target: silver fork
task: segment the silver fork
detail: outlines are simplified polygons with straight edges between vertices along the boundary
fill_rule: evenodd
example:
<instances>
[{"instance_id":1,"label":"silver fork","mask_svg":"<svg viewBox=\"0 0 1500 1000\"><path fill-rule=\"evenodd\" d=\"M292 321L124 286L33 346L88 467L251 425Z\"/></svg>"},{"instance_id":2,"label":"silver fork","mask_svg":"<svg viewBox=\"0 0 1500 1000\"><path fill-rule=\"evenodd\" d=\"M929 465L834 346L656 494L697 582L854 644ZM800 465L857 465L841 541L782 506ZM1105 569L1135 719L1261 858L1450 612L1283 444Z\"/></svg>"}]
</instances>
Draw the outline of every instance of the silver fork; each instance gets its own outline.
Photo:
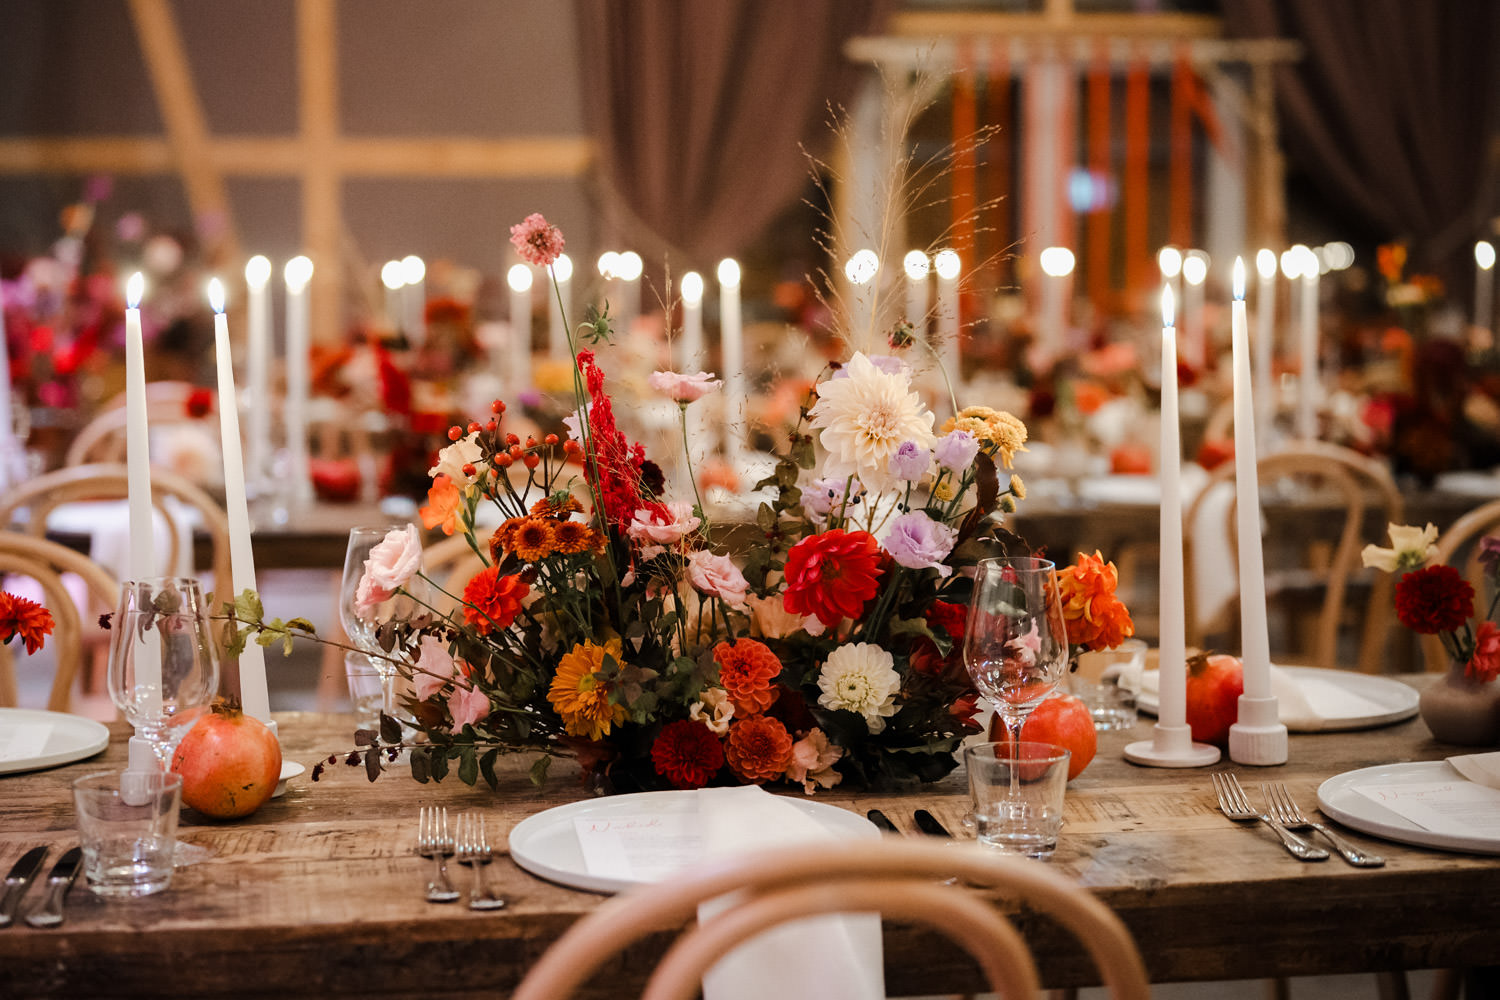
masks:
<instances>
[{"instance_id":1,"label":"silver fork","mask_svg":"<svg viewBox=\"0 0 1500 1000\"><path fill-rule=\"evenodd\" d=\"M446 867L446 857L454 853L454 843L448 832L446 808L423 806L419 811L418 851L421 856L433 858L435 863L434 873L426 888L426 899L430 902L451 902L459 899L460 893L454 889L448 877Z\"/></svg>"},{"instance_id":2,"label":"silver fork","mask_svg":"<svg viewBox=\"0 0 1500 1000\"><path fill-rule=\"evenodd\" d=\"M1271 816L1252 807L1235 775L1216 771L1212 776L1220 809L1227 818L1236 821L1261 821L1275 831L1286 849L1294 856L1303 861L1315 861L1328 859L1329 855L1327 851L1309 844L1289 831Z\"/></svg>"},{"instance_id":3,"label":"silver fork","mask_svg":"<svg viewBox=\"0 0 1500 1000\"><path fill-rule=\"evenodd\" d=\"M461 864L473 869L474 876L469 895L469 908L477 910L493 910L503 908L507 901L494 893L485 883L484 870L492 861L492 850L486 835L483 816L470 812L459 815L457 822L457 846L455 858Z\"/></svg>"},{"instance_id":4,"label":"silver fork","mask_svg":"<svg viewBox=\"0 0 1500 1000\"><path fill-rule=\"evenodd\" d=\"M1349 864L1362 867L1380 867L1386 863L1383 857L1365 852L1337 835L1326 825L1306 817L1290 796L1283 784L1262 785L1262 790L1266 797L1271 815L1285 827L1291 830L1314 830L1322 834Z\"/></svg>"}]
</instances>

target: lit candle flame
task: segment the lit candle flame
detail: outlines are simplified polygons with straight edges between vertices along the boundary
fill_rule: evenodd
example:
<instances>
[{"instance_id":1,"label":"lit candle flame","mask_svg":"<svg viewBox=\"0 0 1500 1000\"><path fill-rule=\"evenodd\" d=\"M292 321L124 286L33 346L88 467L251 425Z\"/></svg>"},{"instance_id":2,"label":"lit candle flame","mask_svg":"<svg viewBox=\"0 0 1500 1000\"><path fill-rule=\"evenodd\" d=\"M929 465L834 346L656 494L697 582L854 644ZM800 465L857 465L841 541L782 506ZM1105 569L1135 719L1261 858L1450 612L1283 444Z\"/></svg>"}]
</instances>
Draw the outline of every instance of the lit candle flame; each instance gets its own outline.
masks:
<instances>
[{"instance_id":1,"label":"lit candle flame","mask_svg":"<svg viewBox=\"0 0 1500 1000\"><path fill-rule=\"evenodd\" d=\"M284 268L284 279L289 289L295 292L299 292L303 290L311 279L314 268L312 261L304 255L300 255L288 261Z\"/></svg>"},{"instance_id":2,"label":"lit candle flame","mask_svg":"<svg viewBox=\"0 0 1500 1000\"><path fill-rule=\"evenodd\" d=\"M127 281L126 290L126 303L128 309L138 309L144 293L145 280L142 272L134 272Z\"/></svg>"},{"instance_id":3,"label":"lit candle flame","mask_svg":"<svg viewBox=\"0 0 1500 1000\"><path fill-rule=\"evenodd\" d=\"M933 260L934 269L939 277L945 280L952 280L958 278L961 267L961 258L957 251L952 249L944 249L937 252Z\"/></svg>"},{"instance_id":4,"label":"lit candle flame","mask_svg":"<svg viewBox=\"0 0 1500 1000\"><path fill-rule=\"evenodd\" d=\"M257 289L263 288L268 282L271 276L272 270L270 261L264 255L255 255L246 263L245 276L248 284Z\"/></svg>"},{"instance_id":5,"label":"lit candle flame","mask_svg":"<svg viewBox=\"0 0 1500 1000\"><path fill-rule=\"evenodd\" d=\"M1175 304L1174 295L1170 284L1163 286L1161 303L1164 329L1174 327L1175 323Z\"/></svg>"},{"instance_id":6,"label":"lit candle flame","mask_svg":"<svg viewBox=\"0 0 1500 1000\"><path fill-rule=\"evenodd\" d=\"M1278 264L1276 254L1269 249L1262 248L1256 255L1256 265L1259 275L1263 278L1269 280L1275 276Z\"/></svg>"},{"instance_id":7,"label":"lit candle flame","mask_svg":"<svg viewBox=\"0 0 1500 1000\"><path fill-rule=\"evenodd\" d=\"M382 283L387 290L395 291L403 287L406 282L401 261L395 260L390 260L383 265L380 274Z\"/></svg>"},{"instance_id":8,"label":"lit candle flame","mask_svg":"<svg viewBox=\"0 0 1500 1000\"><path fill-rule=\"evenodd\" d=\"M931 263L926 254L919 250L912 250L906 254L903 260L904 271L908 278L914 281L925 279L930 271Z\"/></svg>"},{"instance_id":9,"label":"lit candle flame","mask_svg":"<svg viewBox=\"0 0 1500 1000\"><path fill-rule=\"evenodd\" d=\"M207 294L210 305L214 313L221 314L225 311L225 290L221 281L216 277L208 281Z\"/></svg>"},{"instance_id":10,"label":"lit candle flame","mask_svg":"<svg viewBox=\"0 0 1500 1000\"><path fill-rule=\"evenodd\" d=\"M681 278L681 293L685 304L696 305L702 302L704 291L704 279L697 271L689 271Z\"/></svg>"},{"instance_id":11,"label":"lit candle flame","mask_svg":"<svg viewBox=\"0 0 1500 1000\"><path fill-rule=\"evenodd\" d=\"M1233 299L1243 301L1246 293L1246 270L1243 258L1237 256L1233 267L1232 285Z\"/></svg>"},{"instance_id":12,"label":"lit candle flame","mask_svg":"<svg viewBox=\"0 0 1500 1000\"><path fill-rule=\"evenodd\" d=\"M727 287L735 287L739 285L741 276L739 264L732 258L725 258L717 266L717 276L720 284Z\"/></svg>"},{"instance_id":13,"label":"lit candle flame","mask_svg":"<svg viewBox=\"0 0 1500 1000\"><path fill-rule=\"evenodd\" d=\"M507 284L514 292L523 292L529 290L533 283L533 276L531 268L524 264L514 264L507 273Z\"/></svg>"}]
</instances>

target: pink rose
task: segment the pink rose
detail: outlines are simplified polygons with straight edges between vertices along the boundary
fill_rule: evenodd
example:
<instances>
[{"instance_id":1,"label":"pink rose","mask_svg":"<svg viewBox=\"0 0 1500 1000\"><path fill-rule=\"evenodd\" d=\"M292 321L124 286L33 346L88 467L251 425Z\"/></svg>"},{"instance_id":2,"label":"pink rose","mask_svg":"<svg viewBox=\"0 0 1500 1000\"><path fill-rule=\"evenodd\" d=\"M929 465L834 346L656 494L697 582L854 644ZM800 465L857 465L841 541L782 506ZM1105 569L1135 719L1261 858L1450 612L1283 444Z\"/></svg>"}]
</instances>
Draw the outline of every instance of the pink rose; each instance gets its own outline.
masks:
<instances>
[{"instance_id":1,"label":"pink rose","mask_svg":"<svg viewBox=\"0 0 1500 1000\"><path fill-rule=\"evenodd\" d=\"M460 685L453 691L448 700L448 708L453 720L452 731L457 733L467 724L473 724L491 714L488 695L476 688Z\"/></svg>"},{"instance_id":2,"label":"pink rose","mask_svg":"<svg viewBox=\"0 0 1500 1000\"><path fill-rule=\"evenodd\" d=\"M356 611L362 618L371 619L379 606L389 599L417 573L421 566L422 547L416 528L409 524L402 528L392 529L372 550L364 565L364 571L356 590Z\"/></svg>"},{"instance_id":3,"label":"pink rose","mask_svg":"<svg viewBox=\"0 0 1500 1000\"><path fill-rule=\"evenodd\" d=\"M669 371L657 371L650 376L648 381L652 389L679 403L689 403L697 400L721 387L723 382L713 377L713 373L700 372L693 374L686 374Z\"/></svg>"},{"instance_id":4,"label":"pink rose","mask_svg":"<svg viewBox=\"0 0 1500 1000\"><path fill-rule=\"evenodd\" d=\"M452 677L455 671L455 662L443 642L432 636L423 636L420 642L418 659L413 670L413 688L418 699L426 700L439 691Z\"/></svg>"},{"instance_id":5,"label":"pink rose","mask_svg":"<svg viewBox=\"0 0 1500 1000\"><path fill-rule=\"evenodd\" d=\"M674 502L669 504L638 508L627 530L628 537L637 542L647 542L659 545L672 545L699 527L701 520L692 513L692 505L685 502Z\"/></svg>"},{"instance_id":6,"label":"pink rose","mask_svg":"<svg viewBox=\"0 0 1500 1000\"><path fill-rule=\"evenodd\" d=\"M815 727L793 745L789 764L786 773L788 780L803 783L805 794L813 794L817 787L831 788L841 780L842 775L831 767L843 754L842 748L830 743L826 735Z\"/></svg>"},{"instance_id":7,"label":"pink rose","mask_svg":"<svg viewBox=\"0 0 1500 1000\"><path fill-rule=\"evenodd\" d=\"M732 607L743 608L749 586L741 572L729 557L715 554L707 550L696 550L689 557L687 569L689 580L695 588L704 593L722 599Z\"/></svg>"}]
</instances>

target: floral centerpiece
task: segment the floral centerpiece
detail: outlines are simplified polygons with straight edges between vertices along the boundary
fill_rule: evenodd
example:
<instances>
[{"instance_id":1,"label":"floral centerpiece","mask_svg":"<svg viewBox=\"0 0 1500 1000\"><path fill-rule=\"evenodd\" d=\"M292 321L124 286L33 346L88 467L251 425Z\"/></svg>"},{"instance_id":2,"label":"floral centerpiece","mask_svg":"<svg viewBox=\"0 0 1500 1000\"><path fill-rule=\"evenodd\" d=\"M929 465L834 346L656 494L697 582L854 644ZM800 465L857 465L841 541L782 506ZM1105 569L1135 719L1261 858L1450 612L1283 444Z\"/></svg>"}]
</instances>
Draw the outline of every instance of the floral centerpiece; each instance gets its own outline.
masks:
<instances>
[{"instance_id":1,"label":"floral centerpiece","mask_svg":"<svg viewBox=\"0 0 1500 1000\"><path fill-rule=\"evenodd\" d=\"M1438 530L1430 523L1423 528L1390 524L1391 548L1367 545L1362 554L1363 565L1400 575L1395 587L1395 612L1400 623L1420 635L1437 635L1452 667L1442 683L1430 685L1422 694L1421 713L1436 737L1451 743L1486 744L1500 740L1500 685L1493 683L1500 675L1500 625L1495 620L1500 601L1500 536L1480 538L1478 558L1492 594L1476 623L1476 589L1455 567L1431 561L1436 557Z\"/></svg>"},{"instance_id":2,"label":"floral centerpiece","mask_svg":"<svg viewBox=\"0 0 1500 1000\"><path fill-rule=\"evenodd\" d=\"M1028 438L1024 423L1007 413L973 405L940 425L912 386L911 368L897 357L856 354L818 380L771 474L754 488L766 492L753 523L720 530L699 498L668 498L662 472L618 426L605 372L592 350L572 343L577 411L565 440L508 433L505 402L496 401L487 420L453 428L432 472L424 525L466 538L483 566L451 599L456 609L381 624L382 645L413 688L404 706L422 734L409 751L414 778L495 782L494 763L502 752L534 752L533 780L542 780L553 757L572 756L595 787L612 790L787 781L810 792L846 781L860 786L940 777L954 767L961 739L979 731L975 693L959 655L976 560L1022 544L1002 523L1026 488L1008 469ZM420 539L411 527L391 532L372 554L359 587L359 604L372 610L396 592L419 593ZM1113 568L1093 559L1066 576L1068 614L1114 642L1131 632L1113 593ZM562 234L536 214L512 229L512 240L528 262L549 267L563 248ZM720 386L710 373L657 372L651 384L686 409ZM373 779L401 733L388 718L379 732L361 731L347 763L364 763ZM264 644L303 628L262 621L248 593L235 611ZM594 317L579 330L589 340L609 336L607 317ZM484 509L500 523L492 532L480 527Z\"/></svg>"}]
</instances>

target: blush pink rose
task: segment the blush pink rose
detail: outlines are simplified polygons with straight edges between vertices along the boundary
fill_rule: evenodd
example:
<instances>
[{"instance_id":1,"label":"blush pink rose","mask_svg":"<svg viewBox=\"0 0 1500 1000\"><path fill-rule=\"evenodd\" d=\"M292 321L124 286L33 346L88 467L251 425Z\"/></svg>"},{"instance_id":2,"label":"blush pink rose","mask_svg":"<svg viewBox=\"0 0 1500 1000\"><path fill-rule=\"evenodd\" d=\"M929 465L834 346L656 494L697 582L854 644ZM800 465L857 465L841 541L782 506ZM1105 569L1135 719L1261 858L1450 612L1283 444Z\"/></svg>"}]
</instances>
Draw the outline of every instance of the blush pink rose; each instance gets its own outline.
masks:
<instances>
[{"instance_id":1,"label":"blush pink rose","mask_svg":"<svg viewBox=\"0 0 1500 1000\"><path fill-rule=\"evenodd\" d=\"M715 554L707 550L696 550L689 557L687 571L690 582L699 591L719 598L735 608L743 608L748 590L748 583L738 568L729 557Z\"/></svg>"},{"instance_id":2,"label":"blush pink rose","mask_svg":"<svg viewBox=\"0 0 1500 1000\"><path fill-rule=\"evenodd\" d=\"M633 541L665 546L674 544L699 527L701 520L693 514L691 504L684 502L674 502L666 505L638 508L627 530L628 535Z\"/></svg>"},{"instance_id":3,"label":"blush pink rose","mask_svg":"<svg viewBox=\"0 0 1500 1000\"><path fill-rule=\"evenodd\" d=\"M422 547L416 528L409 524L402 528L392 529L372 550L364 565L364 572L356 590L356 611L363 618L370 619L380 604L386 601L415 575L421 567Z\"/></svg>"},{"instance_id":4,"label":"blush pink rose","mask_svg":"<svg viewBox=\"0 0 1500 1000\"><path fill-rule=\"evenodd\" d=\"M425 700L435 694L454 676L455 662L442 641L432 636L423 635L419 647L419 655L413 671L413 688L418 699Z\"/></svg>"},{"instance_id":5,"label":"blush pink rose","mask_svg":"<svg viewBox=\"0 0 1500 1000\"><path fill-rule=\"evenodd\" d=\"M473 724L489 715L490 705L488 696L476 688L461 685L455 688L448 700L448 708L453 720L452 731L457 733L467 724Z\"/></svg>"},{"instance_id":6,"label":"blush pink rose","mask_svg":"<svg viewBox=\"0 0 1500 1000\"><path fill-rule=\"evenodd\" d=\"M723 384L722 380L714 379L713 373L703 372L688 374L669 371L655 371L648 379L651 388L669 398L680 403L691 403L720 388Z\"/></svg>"}]
</instances>

